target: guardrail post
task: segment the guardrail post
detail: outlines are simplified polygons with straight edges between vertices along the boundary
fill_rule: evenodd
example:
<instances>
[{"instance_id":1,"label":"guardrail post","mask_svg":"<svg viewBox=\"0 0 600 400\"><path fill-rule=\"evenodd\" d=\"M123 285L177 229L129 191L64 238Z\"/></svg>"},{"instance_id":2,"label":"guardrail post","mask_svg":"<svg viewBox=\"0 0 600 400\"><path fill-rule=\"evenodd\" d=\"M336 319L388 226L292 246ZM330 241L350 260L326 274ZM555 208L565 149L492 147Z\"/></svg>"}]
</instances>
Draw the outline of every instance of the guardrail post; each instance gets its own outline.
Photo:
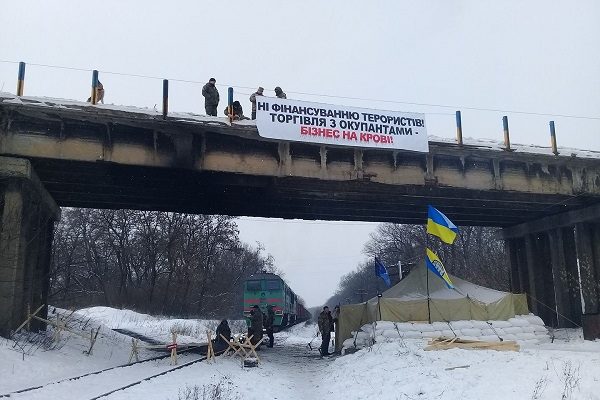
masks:
<instances>
[{"instance_id":1,"label":"guardrail post","mask_svg":"<svg viewBox=\"0 0 600 400\"><path fill-rule=\"evenodd\" d=\"M233 89L234 88L230 87L228 89L228 109L229 119L231 123L233 120L234 115L233 114Z\"/></svg>"},{"instance_id":2,"label":"guardrail post","mask_svg":"<svg viewBox=\"0 0 600 400\"><path fill-rule=\"evenodd\" d=\"M460 111L456 111L456 121L457 137L457 141L458 145L462 147L463 146L463 142L462 127L461 113Z\"/></svg>"},{"instance_id":3,"label":"guardrail post","mask_svg":"<svg viewBox=\"0 0 600 400\"><path fill-rule=\"evenodd\" d=\"M92 86L91 103L92 105L96 105L98 100L97 98L98 92L97 94L98 82L98 72L97 70L93 70L92 77Z\"/></svg>"},{"instance_id":4,"label":"guardrail post","mask_svg":"<svg viewBox=\"0 0 600 400\"><path fill-rule=\"evenodd\" d=\"M163 94L162 111L163 119L166 119L168 112L168 99L169 83L167 79L163 79Z\"/></svg>"},{"instance_id":5,"label":"guardrail post","mask_svg":"<svg viewBox=\"0 0 600 400\"><path fill-rule=\"evenodd\" d=\"M559 153L557 149L557 144L555 130L555 125L554 121L549 121L550 129L551 141L552 151L554 155L558 155Z\"/></svg>"},{"instance_id":6,"label":"guardrail post","mask_svg":"<svg viewBox=\"0 0 600 400\"><path fill-rule=\"evenodd\" d=\"M507 116L503 116L503 122L504 138L504 142L505 146L504 150L509 151L511 151L510 142L509 130L508 123L508 118Z\"/></svg>"},{"instance_id":7,"label":"guardrail post","mask_svg":"<svg viewBox=\"0 0 600 400\"><path fill-rule=\"evenodd\" d=\"M25 69L26 65L25 62L19 62L18 78L17 87L17 96L23 96L24 88L25 73Z\"/></svg>"}]
</instances>

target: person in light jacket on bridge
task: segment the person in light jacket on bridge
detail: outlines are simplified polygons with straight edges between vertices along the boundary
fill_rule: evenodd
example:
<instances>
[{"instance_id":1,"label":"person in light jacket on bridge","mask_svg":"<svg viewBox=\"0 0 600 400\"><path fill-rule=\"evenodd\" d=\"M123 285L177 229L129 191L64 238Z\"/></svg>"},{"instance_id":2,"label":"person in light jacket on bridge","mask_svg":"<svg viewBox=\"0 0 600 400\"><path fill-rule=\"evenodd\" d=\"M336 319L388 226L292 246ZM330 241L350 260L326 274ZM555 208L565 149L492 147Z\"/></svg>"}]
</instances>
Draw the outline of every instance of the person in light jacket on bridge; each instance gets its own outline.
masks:
<instances>
[{"instance_id":1,"label":"person in light jacket on bridge","mask_svg":"<svg viewBox=\"0 0 600 400\"><path fill-rule=\"evenodd\" d=\"M263 96L264 88L262 87L258 87L257 91L250 96L250 101L252 105L252 108L251 119L254 120L256 119L256 97L259 96Z\"/></svg>"}]
</instances>

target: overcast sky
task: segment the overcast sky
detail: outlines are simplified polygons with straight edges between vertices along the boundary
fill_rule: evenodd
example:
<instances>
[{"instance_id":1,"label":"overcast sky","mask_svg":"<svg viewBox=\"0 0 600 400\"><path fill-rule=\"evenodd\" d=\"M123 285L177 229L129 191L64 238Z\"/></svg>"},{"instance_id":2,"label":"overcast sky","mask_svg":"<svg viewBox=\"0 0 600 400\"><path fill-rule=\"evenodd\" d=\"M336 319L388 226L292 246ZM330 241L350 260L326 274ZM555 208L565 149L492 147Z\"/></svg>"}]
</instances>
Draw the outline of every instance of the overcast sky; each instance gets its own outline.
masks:
<instances>
[{"instance_id":1,"label":"overcast sky","mask_svg":"<svg viewBox=\"0 0 600 400\"><path fill-rule=\"evenodd\" d=\"M228 86L235 86L236 95L249 115L248 95L260 84L270 96L275 86L281 86L290 98L376 109L425 112L429 135L455 137L454 110L462 109L464 137L502 139L501 116L509 116L512 143L549 146L548 120L556 120L558 145L600 151L600 2L591 0L573 3L554 1L358 1L350 0L256 1L141 1L105 0L101 2L5 0L0 4L0 90L15 92L18 65L4 61L27 61L25 94L85 100L89 96L91 73L83 70L99 69L109 103L160 108L162 84L161 80L121 75L131 74L171 79L170 110L204 113L201 84L215 76L223 100ZM341 276L363 261L362 248L374 224L314 222L243 219L240 223L242 239L250 243L262 242L293 288L311 306L320 304L333 293ZM31 64L62 66L76 69L48 68ZM198 82L177 82L173 79Z\"/></svg>"}]
</instances>

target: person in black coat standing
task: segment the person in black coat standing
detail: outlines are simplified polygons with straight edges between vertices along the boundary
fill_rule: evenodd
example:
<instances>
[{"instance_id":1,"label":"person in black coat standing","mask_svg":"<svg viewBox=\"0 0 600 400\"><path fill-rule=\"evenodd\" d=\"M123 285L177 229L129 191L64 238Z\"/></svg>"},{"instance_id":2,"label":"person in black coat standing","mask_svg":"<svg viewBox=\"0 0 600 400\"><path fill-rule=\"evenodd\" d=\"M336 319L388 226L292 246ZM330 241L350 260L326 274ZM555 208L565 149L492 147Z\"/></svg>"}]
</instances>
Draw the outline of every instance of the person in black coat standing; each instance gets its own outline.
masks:
<instances>
[{"instance_id":1,"label":"person in black coat standing","mask_svg":"<svg viewBox=\"0 0 600 400\"><path fill-rule=\"evenodd\" d=\"M329 310L328 306L324 306L323 309L318 318L318 327L322 337L322 342L320 350L321 356L330 355L329 350L329 344L331 337L331 333L333 326L333 322L331 314Z\"/></svg>"},{"instance_id":2,"label":"person in black coat standing","mask_svg":"<svg viewBox=\"0 0 600 400\"><path fill-rule=\"evenodd\" d=\"M210 116L217 116L217 109L219 101L219 93L216 87L216 78L210 78L208 82L204 85L202 90L202 94L205 98L205 106L206 114Z\"/></svg>"},{"instance_id":3,"label":"person in black coat standing","mask_svg":"<svg viewBox=\"0 0 600 400\"><path fill-rule=\"evenodd\" d=\"M282 99L287 99L287 97L286 95L281 88L282 87L276 87L275 90L276 97Z\"/></svg>"},{"instance_id":4,"label":"person in black coat standing","mask_svg":"<svg viewBox=\"0 0 600 400\"><path fill-rule=\"evenodd\" d=\"M267 309L267 313L265 319L265 329L269 339L269 342L268 347L272 348L274 345L274 313L273 306L268 304Z\"/></svg>"},{"instance_id":5,"label":"person in black coat standing","mask_svg":"<svg viewBox=\"0 0 600 400\"><path fill-rule=\"evenodd\" d=\"M226 350L228 346L227 342L221 337L221 335L227 339L228 342L231 338L231 330L226 319L221 321L216 330L216 337L213 342L213 348L215 352L218 352Z\"/></svg>"}]
</instances>

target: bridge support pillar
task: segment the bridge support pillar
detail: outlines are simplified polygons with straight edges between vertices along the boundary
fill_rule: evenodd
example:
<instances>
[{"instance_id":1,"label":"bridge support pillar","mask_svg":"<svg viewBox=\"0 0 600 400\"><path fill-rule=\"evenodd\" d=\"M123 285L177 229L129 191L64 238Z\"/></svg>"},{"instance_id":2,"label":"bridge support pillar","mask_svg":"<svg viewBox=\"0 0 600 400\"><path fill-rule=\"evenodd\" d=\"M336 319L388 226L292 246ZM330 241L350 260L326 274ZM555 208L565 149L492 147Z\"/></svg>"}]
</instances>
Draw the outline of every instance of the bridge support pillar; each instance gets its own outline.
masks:
<instances>
[{"instance_id":1,"label":"bridge support pillar","mask_svg":"<svg viewBox=\"0 0 600 400\"><path fill-rule=\"evenodd\" d=\"M29 161L25 159L0 157L0 335L6 336L26 319L28 307L33 311L43 304L47 304L51 249L54 224L60 217L60 209L38 179ZM44 328L41 324L34 322L30 325L34 329Z\"/></svg>"},{"instance_id":2,"label":"bridge support pillar","mask_svg":"<svg viewBox=\"0 0 600 400\"><path fill-rule=\"evenodd\" d=\"M511 287L514 292L524 291L530 295L530 310L541 317L547 325L558 327L571 327L582 326L586 340L600 338L600 216L596 205L588 208L544 218L540 220L504 229L503 235L505 239L511 265Z\"/></svg>"},{"instance_id":3,"label":"bridge support pillar","mask_svg":"<svg viewBox=\"0 0 600 400\"><path fill-rule=\"evenodd\" d=\"M555 292L549 248L549 240L547 234L530 234L525 237L527 266L528 270L527 273L529 280L529 290L531 310L543 319L547 325L556 326L555 299Z\"/></svg>"},{"instance_id":4,"label":"bridge support pillar","mask_svg":"<svg viewBox=\"0 0 600 400\"><path fill-rule=\"evenodd\" d=\"M557 228L549 232L550 246L550 252L552 267L552 274L554 278L554 287L557 315L557 327L574 327L581 324L581 302L579 278L575 245L574 229L570 228Z\"/></svg>"},{"instance_id":5,"label":"bridge support pillar","mask_svg":"<svg viewBox=\"0 0 600 400\"><path fill-rule=\"evenodd\" d=\"M576 238L576 245L579 263L579 270L581 282L581 295L583 303L583 309L582 324L584 331L584 337L587 339L593 339L600 338L600 233L600 223L579 223L575 226Z\"/></svg>"}]
</instances>

